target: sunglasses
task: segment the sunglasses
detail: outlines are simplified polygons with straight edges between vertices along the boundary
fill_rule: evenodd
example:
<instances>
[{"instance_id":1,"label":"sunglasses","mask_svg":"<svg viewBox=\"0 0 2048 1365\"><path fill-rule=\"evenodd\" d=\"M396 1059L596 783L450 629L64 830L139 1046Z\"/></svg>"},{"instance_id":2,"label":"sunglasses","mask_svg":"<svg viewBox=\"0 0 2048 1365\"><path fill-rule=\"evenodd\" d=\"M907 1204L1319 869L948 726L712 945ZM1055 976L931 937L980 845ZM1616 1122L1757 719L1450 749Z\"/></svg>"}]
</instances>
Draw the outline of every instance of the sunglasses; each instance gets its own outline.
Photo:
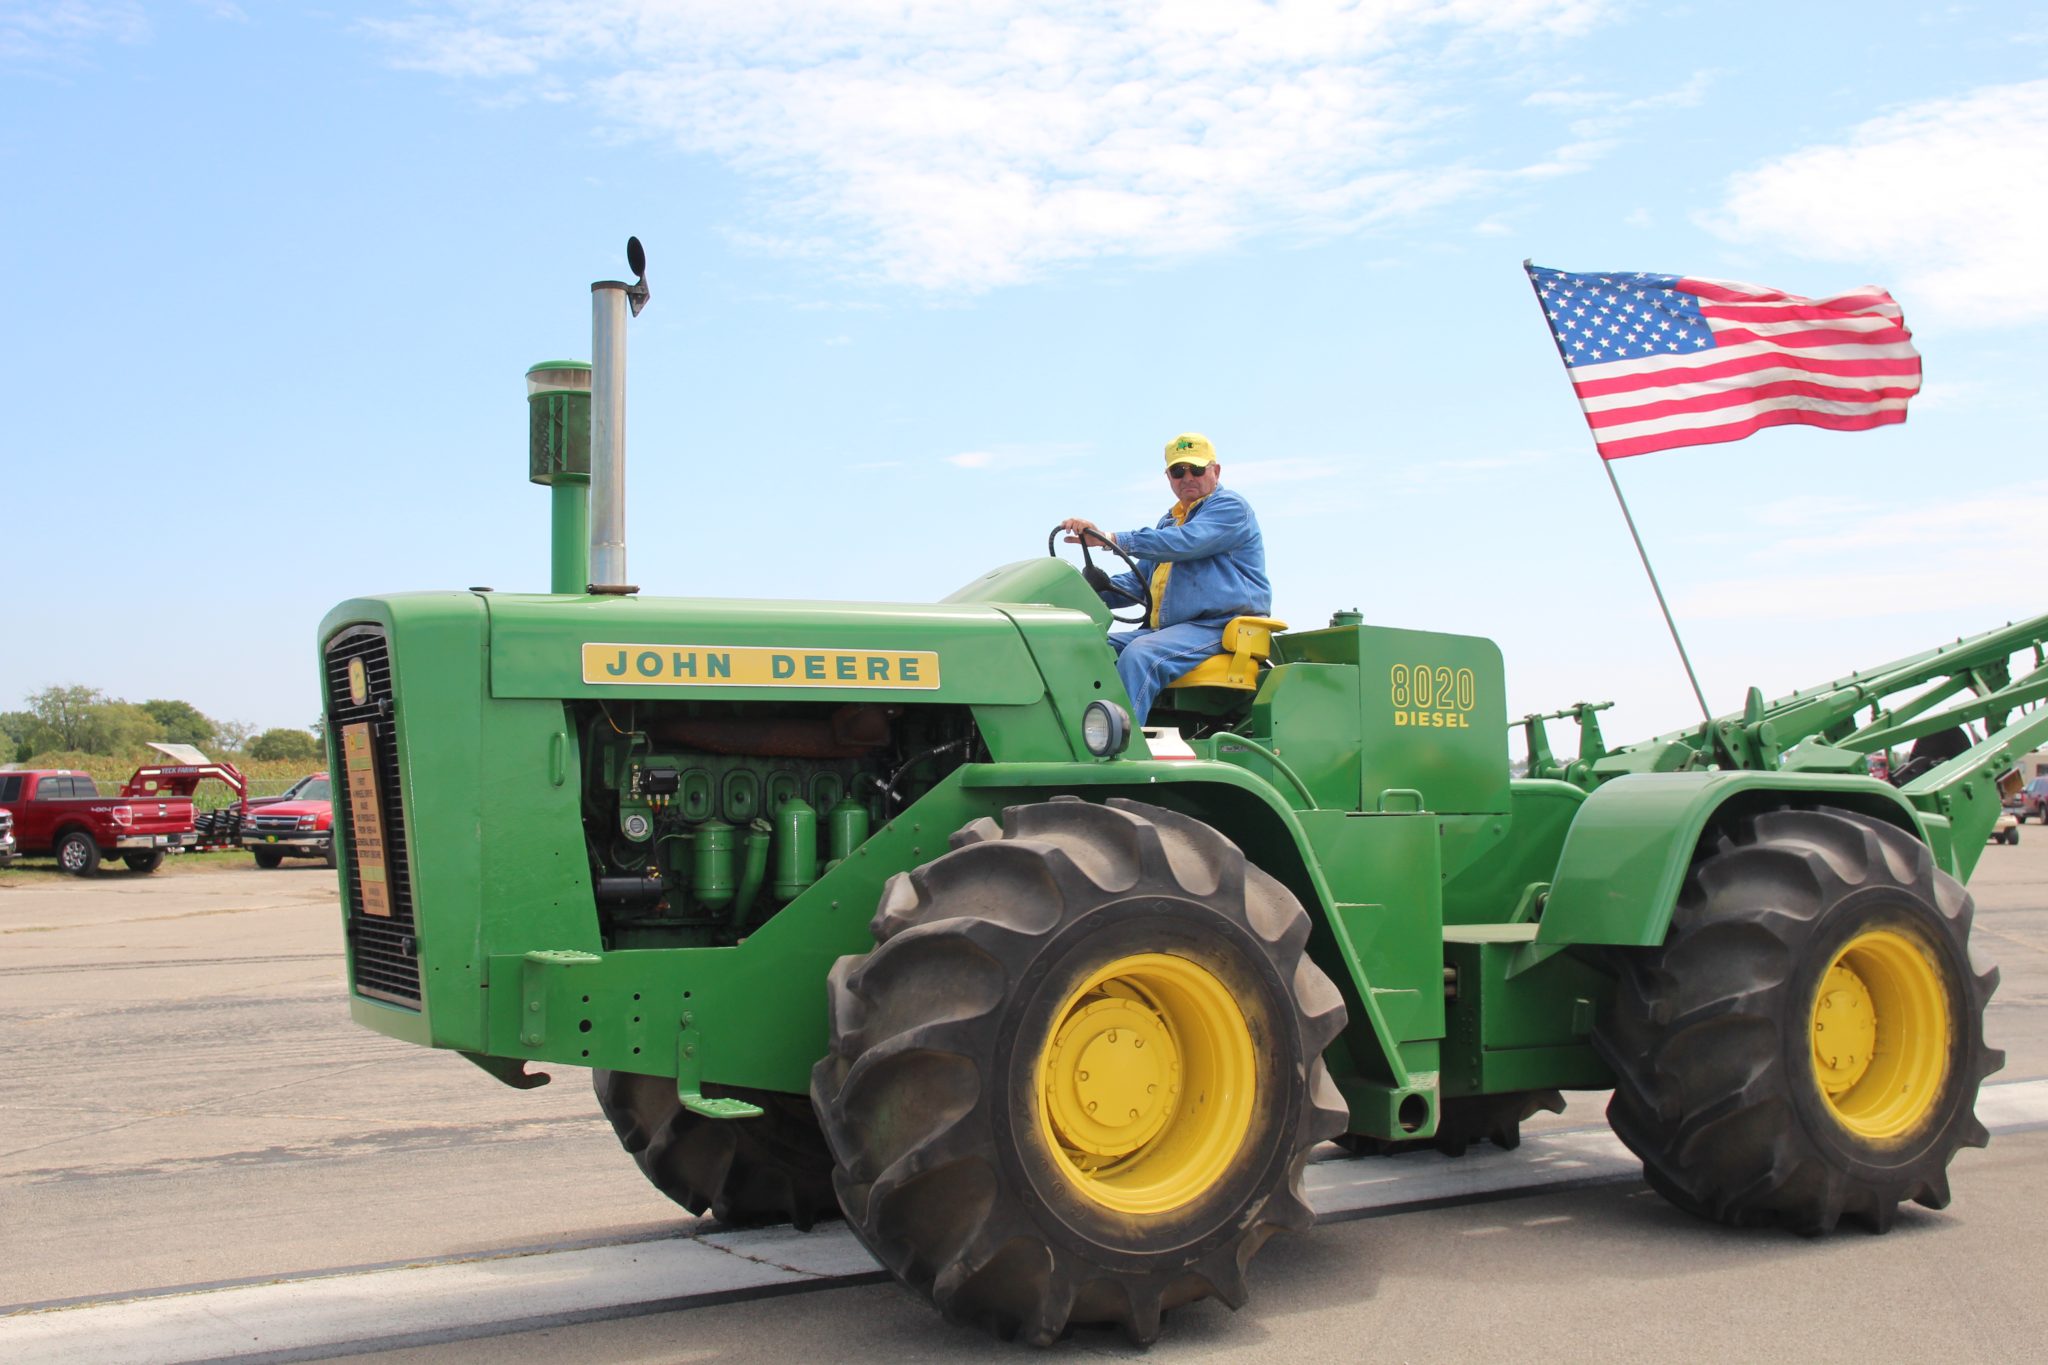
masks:
<instances>
[{"instance_id":1,"label":"sunglasses","mask_svg":"<svg viewBox=\"0 0 2048 1365\"><path fill-rule=\"evenodd\" d=\"M1199 476L1205 473L1207 469L1207 465L1199 466L1183 463L1176 463L1168 467L1167 472L1170 478L1177 479Z\"/></svg>"}]
</instances>

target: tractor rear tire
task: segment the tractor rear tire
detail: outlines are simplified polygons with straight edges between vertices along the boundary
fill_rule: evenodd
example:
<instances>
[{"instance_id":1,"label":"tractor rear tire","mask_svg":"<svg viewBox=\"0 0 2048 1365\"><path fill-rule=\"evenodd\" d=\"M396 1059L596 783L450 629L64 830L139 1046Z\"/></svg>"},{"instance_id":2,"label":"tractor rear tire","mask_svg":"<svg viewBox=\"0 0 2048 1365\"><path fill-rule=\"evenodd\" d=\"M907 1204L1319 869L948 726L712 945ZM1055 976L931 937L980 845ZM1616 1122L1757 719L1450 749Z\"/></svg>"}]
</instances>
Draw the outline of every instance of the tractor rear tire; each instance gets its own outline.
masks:
<instances>
[{"instance_id":1,"label":"tractor rear tire","mask_svg":"<svg viewBox=\"0 0 2048 1365\"><path fill-rule=\"evenodd\" d=\"M729 1225L792 1224L801 1231L838 1214L831 1173L831 1159L807 1098L787 1094L726 1088L720 1094L757 1103L766 1112L750 1119L711 1119L683 1108L674 1079L598 1069L593 1078L597 1099L623 1145L655 1188L695 1215L707 1212Z\"/></svg>"},{"instance_id":2,"label":"tractor rear tire","mask_svg":"<svg viewBox=\"0 0 2048 1365\"><path fill-rule=\"evenodd\" d=\"M1702 844L1661 948L1623 953L1615 1007L1596 1029L1593 1043L1618 1080L1607 1114L1615 1132L1643 1161L1647 1181L1680 1208L1736 1226L1780 1225L1810 1236L1830 1232L1845 1214L1878 1233L1889 1229L1902 1199L1939 1209L1950 1201L1946 1169L1960 1146L1985 1146L1989 1134L1973 1113L1980 1082L2003 1065L2003 1053L1985 1046L1982 1023L1998 970L1974 971L1968 941L1974 905L1967 891L1936 867L1930 848L1905 831L1863 815L1827 808L1771 811L1741 818Z\"/></svg>"},{"instance_id":3,"label":"tractor rear tire","mask_svg":"<svg viewBox=\"0 0 2048 1365\"><path fill-rule=\"evenodd\" d=\"M101 850L90 834L79 830L73 830L63 835L55 844L54 855L61 871L84 878L94 876L101 862Z\"/></svg>"},{"instance_id":4,"label":"tractor rear tire","mask_svg":"<svg viewBox=\"0 0 2048 1365\"><path fill-rule=\"evenodd\" d=\"M123 862L130 871L141 874L153 874L162 866L166 856L164 850L150 850L152 851L123 854Z\"/></svg>"},{"instance_id":5,"label":"tractor rear tire","mask_svg":"<svg viewBox=\"0 0 2048 1365\"><path fill-rule=\"evenodd\" d=\"M1273 1232L1312 1225L1301 1181L1309 1150L1343 1130L1349 1116L1320 1056L1344 1025L1342 997L1305 953L1311 922L1294 896L1215 830L1184 815L1119 799L1100 805L1062 797L975 821L952 837L952 852L889 881L871 928L879 946L866 955L841 958L828 978L832 1048L813 1070L812 1096L834 1154L840 1202L861 1242L905 1285L930 1299L948 1319L1044 1346L1077 1324L1114 1324L1140 1344L1156 1339L1163 1311L1213 1295L1235 1309L1247 1299L1246 1266Z\"/></svg>"},{"instance_id":6,"label":"tractor rear tire","mask_svg":"<svg viewBox=\"0 0 2048 1365\"><path fill-rule=\"evenodd\" d=\"M1395 1155L1411 1151L1433 1150L1450 1157L1461 1157L1474 1145L1489 1141L1502 1150L1513 1150L1520 1145L1520 1124L1541 1112L1562 1113L1566 1104L1560 1091L1551 1089L1443 1099L1436 1133L1429 1138L1392 1140L1348 1133L1337 1138L1339 1145L1354 1155Z\"/></svg>"},{"instance_id":7,"label":"tractor rear tire","mask_svg":"<svg viewBox=\"0 0 2048 1365\"><path fill-rule=\"evenodd\" d=\"M281 866L284 855L277 849L261 847L256 847L251 850L257 868L264 870L274 870Z\"/></svg>"}]
</instances>

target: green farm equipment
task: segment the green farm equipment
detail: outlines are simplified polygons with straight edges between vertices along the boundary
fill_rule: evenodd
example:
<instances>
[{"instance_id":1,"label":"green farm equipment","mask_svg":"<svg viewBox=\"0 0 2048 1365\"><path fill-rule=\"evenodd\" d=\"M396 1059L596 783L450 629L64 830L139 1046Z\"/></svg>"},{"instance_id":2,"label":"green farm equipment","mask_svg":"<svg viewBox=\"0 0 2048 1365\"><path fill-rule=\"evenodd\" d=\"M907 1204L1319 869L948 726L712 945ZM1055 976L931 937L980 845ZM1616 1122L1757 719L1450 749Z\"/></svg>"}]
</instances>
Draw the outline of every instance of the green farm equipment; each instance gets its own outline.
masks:
<instances>
[{"instance_id":1,"label":"green farm equipment","mask_svg":"<svg viewBox=\"0 0 2048 1365\"><path fill-rule=\"evenodd\" d=\"M597 285L596 364L534 367L532 476L555 493L554 591L529 595L479 590L355 598L329 612L318 636L332 768L347 781L336 819L354 1018L385 1035L458 1052L511 1086L542 1084L530 1063L591 1067L600 1104L649 1180L687 1209L739 1224L844 1218L884 1267L951 1317L1044 1344L1075 1324L1107 1323L1150 1341L1166 1309L1208 1296L1242 1304L1248 1261L1274 1230L1307 1228L1303 1165L1328 1140L1361 1151L1515 1143L1520 1122L1572 1090L1614 1090L1608 1115L1660 1193L1706 1218L1824 1233L1845 1216L1883 1231L1903 1200L1941 1208L1954 1152L1987 1141L1973 1104L2002 1057L1982 1037L1996 972L1971 965L1969 875L1999 814L1998 778L2048 727L2047 616L1864 671L1649 742L1609 749L1592 703L1524 720L1529 772L1513 775L1500 651L1484 638L1369 625L1350 612L1315 630L1251 630L1266 658L1234 661L1222 686L1173 690L1151 719L1181 731L1171 758L1130 723L1096 595L1063 559L1031 558L992 570L935 604L652 599L625 585L621 453L624 308L645 286ZM1554 756L1545 721L1576 720L1577 756ZM1902 785L1868 775L1880 753Z\"/></svg>"}]
</instances>

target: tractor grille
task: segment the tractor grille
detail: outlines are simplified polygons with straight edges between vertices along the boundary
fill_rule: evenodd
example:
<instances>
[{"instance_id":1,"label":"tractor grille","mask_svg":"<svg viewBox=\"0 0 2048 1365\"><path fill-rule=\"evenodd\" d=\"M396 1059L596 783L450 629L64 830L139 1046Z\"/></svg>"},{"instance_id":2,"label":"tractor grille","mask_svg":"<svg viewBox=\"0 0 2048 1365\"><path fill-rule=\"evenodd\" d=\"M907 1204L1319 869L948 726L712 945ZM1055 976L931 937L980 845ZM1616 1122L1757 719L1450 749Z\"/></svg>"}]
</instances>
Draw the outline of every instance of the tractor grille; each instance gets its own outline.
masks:
<instances>
[{"instance_id":1,"label":"tractor grille","mask_svg":"<svg viewBox=\"0 0 2048 1365\"><path fill-rule=\"evenodd\" d=\"M395 706L388 638L380 627L356 626L339 633L328 643L326 655L327 729L338 745L347 726L368 722L381 821L390 916L364 914L361 872L354 854L357 841L345 770L335 774L338 786L333 808L335 830L349 852L347 933L355 990L359 995L417 1008L422 998L417 935L394 720ZM360 704L352 702L348 670L356 659L362 662L367 683L365 700Z\"/></svg>"}]
</instances>

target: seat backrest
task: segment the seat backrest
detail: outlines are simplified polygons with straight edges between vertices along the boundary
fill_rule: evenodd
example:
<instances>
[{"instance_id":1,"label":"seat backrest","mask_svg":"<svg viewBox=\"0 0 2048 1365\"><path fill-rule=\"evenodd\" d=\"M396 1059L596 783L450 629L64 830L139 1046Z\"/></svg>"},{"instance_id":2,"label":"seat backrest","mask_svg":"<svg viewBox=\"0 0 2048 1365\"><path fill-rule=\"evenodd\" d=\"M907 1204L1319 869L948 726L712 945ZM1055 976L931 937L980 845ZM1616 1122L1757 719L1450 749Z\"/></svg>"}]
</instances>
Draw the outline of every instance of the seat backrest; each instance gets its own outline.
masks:
<instances>
[{"instance_id":1,"label":"seat backrest","mask_svg":"<svg viewBox=\"0 0 2048 1365\"><path fill-rule=\"evenodd\" d=\"M1287 629L1287 622L1272 618L1241 616L1229 621L1223 631L1222 644L1226 652L1211 656L1168 685L1172 688L1203 686L1251 691L1257 688L1260 662L1270 657L1273 633Z\"/></svg>"}]
</instances>

